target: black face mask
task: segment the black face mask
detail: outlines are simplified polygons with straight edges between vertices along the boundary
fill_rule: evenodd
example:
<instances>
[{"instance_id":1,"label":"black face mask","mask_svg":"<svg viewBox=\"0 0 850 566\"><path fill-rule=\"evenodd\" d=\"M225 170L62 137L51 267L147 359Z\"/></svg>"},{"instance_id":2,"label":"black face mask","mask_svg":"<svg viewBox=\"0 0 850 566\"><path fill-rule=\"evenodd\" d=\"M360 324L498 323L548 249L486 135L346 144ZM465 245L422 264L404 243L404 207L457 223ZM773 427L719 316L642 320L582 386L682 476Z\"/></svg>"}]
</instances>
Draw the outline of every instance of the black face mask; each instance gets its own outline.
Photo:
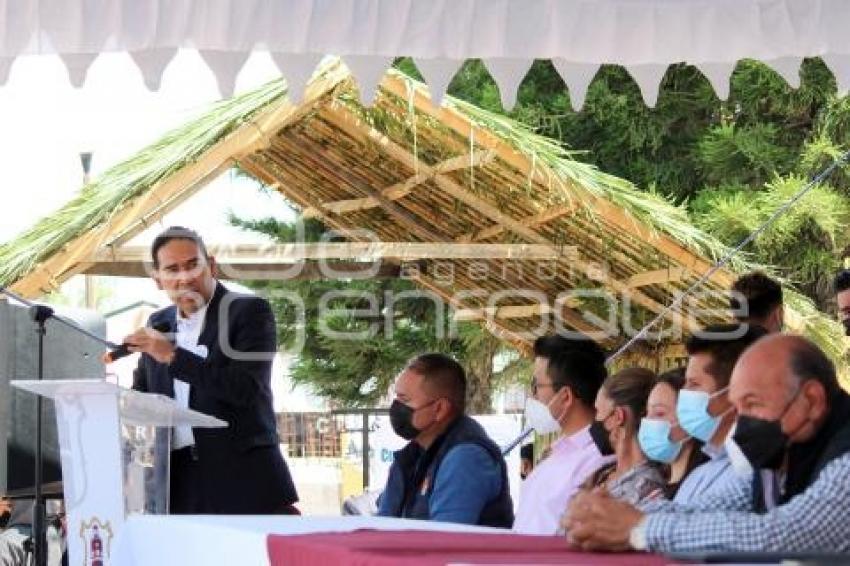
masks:
<instances>
[{"instance_id":1,"label":"black face mask","mask_svg":"<svg viewBox=\"0 0 850 566\"><path fill-rule=\"evenodd\" d=\"M415 409L405 404L398 400L394 400L390 407L389 411L390 423L395 433L402 438L406 440L412 440L418 436L422 431L413 425L413 416L415 411L429 406L437 401L436 399Z\"/></svg>"},{"instance_id":2,"label":"black face mask","mask_svg":"<svg viewBox=\"0 0 850 566\"><path fill-rule=\"evenodd\" d=\"M389 410L390 422L395 433L402 438L406 440L411 440L417 436L420 432L412 423L414 409L398 400L394 400Z\"/></svg>"},{"instance_id":3,"label":"black face mask","mask_svg":"<svg viewBox=\"0 0 850 566\"><path fill-rule=\"evenodd\" d=\"M604 421L594 420L589 429L589 432L601 455L606 456L612 455L615 452L610 440L609 432L605 428Z\"/></svg>"},{"instance_id":4,"label":"black face mask","mask_svg":"<svg viewBox=\"0 0 850 566\"><path fill-rule=\"evenodd\" d=\"M781 415L776 420L767 420L744 415L738 416L733 440L747 458L754 469L771 469L775 470L781 467L790 439L782 430L781 421L799 395L800 389L787 404Z\"/></svg>"},{"instance_id":5,"label":"black face mask","mask_svg":"<svg viewBox=\"0 0 850 566\"><path fill-rule=\"evenodd\" d=\"M755 470L762 469L777 469L782 465L784 456L790 439L782 430L780 422L781 418L776 420L766 420L739 414L733 439Z\"/></svg>"},{"instance_id":6,"label":"black face mask","mask_svg":"<svg viewBox=\"0 0 850 566\"><path fill-rule=\"evenodd\" d=\"M845 331L845 335L850 336L850 318L841 321Z\"/></svg>"}]
</instances>

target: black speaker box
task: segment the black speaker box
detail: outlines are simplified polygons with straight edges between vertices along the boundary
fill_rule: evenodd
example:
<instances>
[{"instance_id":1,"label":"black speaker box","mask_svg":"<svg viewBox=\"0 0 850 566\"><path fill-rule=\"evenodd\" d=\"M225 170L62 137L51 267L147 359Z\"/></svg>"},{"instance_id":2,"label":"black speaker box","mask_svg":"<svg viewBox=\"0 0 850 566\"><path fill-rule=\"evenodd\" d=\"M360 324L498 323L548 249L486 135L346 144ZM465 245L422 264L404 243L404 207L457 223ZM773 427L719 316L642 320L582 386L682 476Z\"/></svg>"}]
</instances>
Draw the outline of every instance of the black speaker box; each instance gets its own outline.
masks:
<instances>
[{"instance_id":1,"label":"black speaker box","mask_svg":"<svg viewBox=\"0 0 850 566\"><path fill-rule=\"evenodd\" d=\"M35 457L36 398L33 394L10 387L9 381L19 379L37 379L38 342L35 322L31 319L28 307L0 298L0 492L31 489L34 485ZM104 367L99 358L105 348L93 339L77 333L55 320L47 320L44 346L44 379L104 378ZM42 430L44 463L43 481L47 483L61 480L59 451L53 402L45 399ZM58 315L74 322L98 336L104 336L106 327L104 318L91 311L61 307L55 307Z\"/></svg>"}]
</instances>

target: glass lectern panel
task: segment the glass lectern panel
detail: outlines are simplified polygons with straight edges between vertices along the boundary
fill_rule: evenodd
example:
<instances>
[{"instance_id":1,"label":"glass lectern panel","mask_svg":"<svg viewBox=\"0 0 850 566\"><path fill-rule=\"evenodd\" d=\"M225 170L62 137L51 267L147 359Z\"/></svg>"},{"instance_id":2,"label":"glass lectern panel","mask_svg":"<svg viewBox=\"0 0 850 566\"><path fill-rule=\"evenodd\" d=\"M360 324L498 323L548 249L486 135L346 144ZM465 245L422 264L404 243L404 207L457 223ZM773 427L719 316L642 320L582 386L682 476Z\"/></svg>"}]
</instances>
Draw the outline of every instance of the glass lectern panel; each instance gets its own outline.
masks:
<instances>
[{"instance_id":1,"label":"glass lectern panel","mask_svg":"<svg viewBox=\"0 0 850 566\"><path fill-rule=\"evenodd\" d=\"M169 499L169 460L171 436L169 428L157 426L132 424L127 422L121 422L121 434L124 494L126 515L139 514L167 514Z\"/></svg>"}]
</instances>

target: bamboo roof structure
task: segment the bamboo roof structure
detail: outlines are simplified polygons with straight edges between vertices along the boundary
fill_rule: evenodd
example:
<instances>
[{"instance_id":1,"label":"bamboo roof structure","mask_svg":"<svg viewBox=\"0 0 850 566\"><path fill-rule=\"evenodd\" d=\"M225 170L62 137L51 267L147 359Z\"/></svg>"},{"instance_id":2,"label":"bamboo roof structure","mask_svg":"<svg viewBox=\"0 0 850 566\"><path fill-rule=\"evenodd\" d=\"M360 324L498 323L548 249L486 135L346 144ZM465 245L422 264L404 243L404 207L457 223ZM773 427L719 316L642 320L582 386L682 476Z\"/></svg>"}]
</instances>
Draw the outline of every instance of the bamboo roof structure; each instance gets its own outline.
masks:
<instances>
[{"instance_id":1,"label":"bamboo roof structure","mask_svg":"<svg viewBox=\"0 0 850 566\"><path fill-rule=\"evenodd\" d=\"M578 160L569 150L509 119L447 97L442 106L432 105L427 87L394 70L386 73L371 108L360 103L355 80L343 65L332 60L322 67L297 103L289 99L283 80L222 102L83 187L75 199L15 239L0 246L0 282L29 298L55 290L73 274L122 272L117 263L139 261L140 250L128 250L124 244L226 170L236 167L282 194L306 218L316 218L362 248L355 251L340 248L272 254L220 249L218 260L287 265L302 258L380 259L453 307L457 319L480 321L492 332L526 351L536 335L559 327L599 334L611 314L603 304L610 297L629 325L635 331L673 302L728 252L727 246L691 225L684 209ZM727 292L736 274L754 267L743 256L712 275L698 293L665 315L665 326L679 327L683 333L727 317ZM801 295L787 289L786 318L791 328L815 338L836 360L843 351L842 329ZM605 339L613 346L626 340L623 333ZM674 332L667 338L674 343L682 337ZM413 260L415 269L405 270L405 263Z\"/></svg>"}]
</instances>

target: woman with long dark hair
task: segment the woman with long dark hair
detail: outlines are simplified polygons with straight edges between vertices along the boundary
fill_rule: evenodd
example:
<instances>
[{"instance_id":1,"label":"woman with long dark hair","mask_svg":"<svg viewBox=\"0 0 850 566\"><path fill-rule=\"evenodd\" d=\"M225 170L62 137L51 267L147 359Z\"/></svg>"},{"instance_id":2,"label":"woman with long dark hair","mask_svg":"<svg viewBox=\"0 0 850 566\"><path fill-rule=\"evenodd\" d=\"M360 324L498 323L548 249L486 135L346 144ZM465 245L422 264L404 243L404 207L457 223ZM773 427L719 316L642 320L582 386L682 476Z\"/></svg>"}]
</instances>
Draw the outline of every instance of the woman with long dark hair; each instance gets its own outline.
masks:
<instances>
[{"instance_id":1,"label":"woman with long dark hair","mask_svg":"<svg viewBox=\"0 0 850 566\"><path fill-rule=\"evenodd\" d=\"M678 424L676 409L679 392L685 385L685 377L684 368L676 368L663 373L657 378L650 392L647 403L647 414L641 421L638 438L642 451L651 460L666 465L668 474L668 483L664 490L664 494L667 499L674 499L682 482L694 468L709 459L701 450L702 443L688 436Z\"/></svg>"}]
</instances>

